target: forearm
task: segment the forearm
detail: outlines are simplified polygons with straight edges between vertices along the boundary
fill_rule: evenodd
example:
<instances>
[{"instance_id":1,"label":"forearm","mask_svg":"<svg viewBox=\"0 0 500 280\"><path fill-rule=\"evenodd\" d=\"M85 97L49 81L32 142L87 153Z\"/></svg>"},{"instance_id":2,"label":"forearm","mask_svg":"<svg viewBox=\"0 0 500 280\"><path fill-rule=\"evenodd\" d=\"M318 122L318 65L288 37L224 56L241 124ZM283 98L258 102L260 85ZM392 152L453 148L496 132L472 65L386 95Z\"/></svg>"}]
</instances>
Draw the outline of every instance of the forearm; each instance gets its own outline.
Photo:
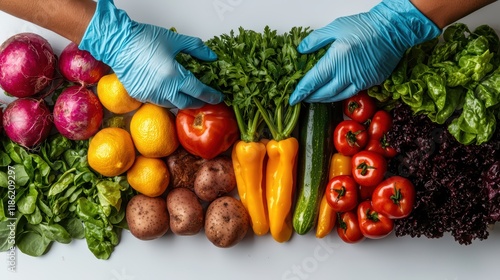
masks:
<instances>
[{"instance_id":1,"label":"forearm","mask_svg":"<svg viewBox=\"0 0 500 280\"><path fill-rule=\"evenodd\" d=\"M455 0L457 1L449 0L411 0L412 4L432 21L439 27L442 28L462 18L475 11L496 1L497 0Z\"/></svg>"},{"instance_id":2,"label":"forearm","mask_svg":"<svg viewBox=\"0 0 500 280\"><path fill-rule=\"evenodd\" d=\"M12 15L30 22L59 34L64 37L78 44L80 41L95 11L95 2L91 0L0 0L0 10Z\"/></svg>"}]
</instances>

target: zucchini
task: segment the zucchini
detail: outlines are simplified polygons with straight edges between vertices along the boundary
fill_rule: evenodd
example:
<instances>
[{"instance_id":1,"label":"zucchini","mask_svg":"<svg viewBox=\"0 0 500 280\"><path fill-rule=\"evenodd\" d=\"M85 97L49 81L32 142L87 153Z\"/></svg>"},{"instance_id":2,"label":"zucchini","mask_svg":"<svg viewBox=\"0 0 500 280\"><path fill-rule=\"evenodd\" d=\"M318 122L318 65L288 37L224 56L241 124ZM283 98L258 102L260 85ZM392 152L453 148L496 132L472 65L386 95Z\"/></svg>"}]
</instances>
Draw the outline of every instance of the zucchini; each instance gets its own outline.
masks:
<instances>
[{"instance_id":1,"label":"zucchini","mask_svg":"<svg viewBox=\"0 0 500 280\"><path fill-rule=\"evenodd\" d=\"M324 193L325 188L329 178L329 166L332 155L334 151L333 138L333 131L342 118L341 103L338 102L334 103L303 103L304 108L301 112L299 123L299 149L297 169L297 194L296 203L293 215L293 227L296 232L301 235L306 234L316 225L320 202Z\"/></svg>"}]
</instances>

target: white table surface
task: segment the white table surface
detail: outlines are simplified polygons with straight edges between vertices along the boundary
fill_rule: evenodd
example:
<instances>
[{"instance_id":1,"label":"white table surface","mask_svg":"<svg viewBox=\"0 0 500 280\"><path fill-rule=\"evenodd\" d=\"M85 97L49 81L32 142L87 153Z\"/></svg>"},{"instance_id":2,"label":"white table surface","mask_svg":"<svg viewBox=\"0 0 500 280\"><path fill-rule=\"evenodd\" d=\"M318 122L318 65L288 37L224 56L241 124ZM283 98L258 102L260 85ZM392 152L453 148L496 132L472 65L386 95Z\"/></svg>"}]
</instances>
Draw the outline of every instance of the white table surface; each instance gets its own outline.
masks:
<instances>
[{"instance_id":1,"label":"white table surface","mask_svg":"<svg viewBox=\"0 0 500 280\"><path fill-rule=\"evenodd\" d=\"M16 252L16 273L8 272L7 253L0 253L0 279L104 279L108 280L157 279L298 279L423 279L427 280L500 279L500 230L493 230L488 240L475 242L468 246L460 245L449 236L439 239L390 237L380 240L370 240L354 245L343 243L334 233L322 240L315 238L313 232L304 236L294 235L291 241L283 244L276 243L270 236L258 237L249 234L240 244L228 249L221 249L212 245L202 233L191 237L175 236L171 233L155 241L139 241L128 232L122 233L122 239L109 260L97 260L87 248L84 240L77 240L68 245L54 244L46 255L36 258ZM267 25L281 32L287 31L294 26L309 26L319 28L337 17L370 10L378 1L274 0L174 0L168 1L146 0L116 0L115 4L128 12L133 19L167 27L176 27L178 32L208 39L241 26L248 29L261 30ZM0 42L19 32L34 31L50 41L56 53L60 52L68 42L56 34L0 12ZM500 21L498 17L500 3L495 3L461 20L471 27L486 23L500 32Z\"/></svg>"}]
</instances>

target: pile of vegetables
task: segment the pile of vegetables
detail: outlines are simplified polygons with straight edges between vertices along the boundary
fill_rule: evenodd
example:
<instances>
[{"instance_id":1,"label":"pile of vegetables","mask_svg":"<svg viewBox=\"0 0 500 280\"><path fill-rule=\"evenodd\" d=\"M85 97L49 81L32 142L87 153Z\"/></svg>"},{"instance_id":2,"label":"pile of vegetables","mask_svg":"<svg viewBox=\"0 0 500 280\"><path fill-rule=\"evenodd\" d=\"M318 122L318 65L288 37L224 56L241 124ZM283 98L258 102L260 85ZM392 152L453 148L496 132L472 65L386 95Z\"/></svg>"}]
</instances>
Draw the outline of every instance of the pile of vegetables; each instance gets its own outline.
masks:
<instances>
[{"instance_id":1,"label":"pile of vegetables","mask_svg":"<svg viewBox=\"0 0 500 280\"><path fill-rule=\"evenodd\" d=\"M0 85L7 95L15 99L3 109L0 148L0 251L9 250L13 245L10 224L15 223L15 246L28 255L39 256L46 253L53 242L68 243L75 239L85 238L89 249L97 258L108 259L119 240L120 231L127 226L125 219L125 205L134 193L124 176L105 177L90 168L87 161L88 139L100 129L104 111L101 104L91 88L110 68L70 44L62 52L59 60L49 42L39 35L32 33L19 33L6 40L0 47Z\"/></svg>"},{"instance_id":2,"label":"pile of vegetables","mask_svg":"<svg viewBox=\"0 0 500 280\"><path fill-rule=\"evenodd\" d=\"M395 222L407 217L413 209L415 198L415 189L411 181L404 177L392 174L387 172L388 162L392 160L396 155L394 148L387 140L387 133L392 130L393 122L391 115L383 109L377 109L375 100L363 91L341 102L343 111L347 118L336 125L333 134L333 142L336 152L332 157L329 177L320 206L316 236L320 239L337 226L337 233L342 240L348 243L356 243L366 239L382 239L393 232Z\"/></svg>"},{"instance_id":3,"label":"pile of vegetables","mask_svg":"<svg viewBox=\"0 0 500 280\"><path fill-rule=\"evenodd\" d=\"M248 213L241 201L234 196L233 191L236 187L236 180L232 162L229 156L222 154L206 159L190 153L181 146L174 152L164 159L167 163L171 180L166 191L160 195L150 195L139 192L131 198L126 208L126 218L129 229L132 235L141 240L153 240L161 237L169 232L178 236L190 236L203 233L209 241L217 247L226 248L235 246L246 236L250 226ZM195 109L199 112L213 113L213 106L208 106ZM212 136L224 136L223 131L211 131ZM190 126L185 122L186 126L178 126L181 130ZM204 121L191 123L197 126ZM211 124L212 115L206 122ZM198 141L205 141L205 139L197 138ZM187 110L192 111L193 109L183 109L179 111Z\"/></svg>"},{"instance_id":4,"label":"pile of vegetables","mask_svg":"<svg viewBox=\"0 0 500 280\"><path fill-rule=\"evenodd\" d=\"M267 27L261 32L243 29L209 39L206 44L219 55L216 61L204 62L182 53L176 59L203 82L223 92L225 103L175 111L176 131L180 146L173 153L161 157L168 167L169 188L158 196L148 196L132 188L125 175L105 176L91 169L87 160L90 138L103 127L102 120L106 112L91 89L110 69L73 45L68 45L57 59L47 41L34 34L24 33L7 40L0 48L0 73L11 78L0 81L0 86L16 99L1 113L3 129L0 144L0 251L10 250L10 225L15 219L15 244L24 254L39 256L47 252L53 242L68 243L75 239L85 238L90 251L99 259L108 259L119 241L120 231L127 228L137 239L148 240L159 238L169 231L177 235L194 235L204 230L207 239L217 247L232 247L242 240L250 229L258 236L269 234L278 242L287 242L294 232L303 235L316 227L316 237L323 238L335 228L340 239L353 244L366 238L377 239L391 234L438 238L449 231L460 244L469 244L475 239L487 239L489 225L500 221L500 131L495 128L500 115L500 39L489 26L481 26L472 32L462 23L446 28L442 42L438 38L409 49L392 75L381 85L360 93L343 103L289 105L289 97L297 83L325 52L325 48L311 54L299 54L296 47L310 32L309 28L295 27L282 35ZM26 60L19 64L29 66L31 80L12 63L14 50L26 52ZM47 54L41 61L34 61L37 53Z\"/></svg>"},{"instance_id":5,"label":"pile of vegetables","mask_svg":"<svg viewBox=\"0 0 500 280\"><path fill-rule=\"evenodd\" d=\"M446 125L450 133L462 144L480 144L488 142L495 130L500 111L500 41L495 31L489 25L482 25L471 31L464 23L455 23L444 30L442 38L437 38L408 49L401 61L388 79L379 86L375 86L369 90L369 94L384 102L395 100L401 101L411 107L413 113L427 115L434 123Z\"/></svg>"},{"instance_id":6,"label":"pile of vegetables","mask_svg":"<svg viewBox=\"0 0 500 280\"><path fill-rule=\"evenodd\" d=\"M8 241L9 229L7 225L15 218L16 230L16 245L23 253L33 256L39 256L47 252L52 242L69 243L74 239L86 239L89 250L98 258L103 259L109 258L114 248L119 242L120 231L127 226L125 222L125 204L133 193L124 176L110 178L99 175L90 169L86 160L88 141L72 141L59 134L55 134L41 144L37 152L29 150L5 137L2 137L0 153L0 226L0 251L8 250L11 245ZM7 202L15 196L15 210L7 207ZM8 189L9 184L15 184L15 191ZM5 213L3 209L11 209Z\"/></svg>"},{"instance_id":7,"label":"pile of vegetables","mask_svg":"<svg viewBox=\"0 0 500 280\"><path fill-rule=\"evenodd\" d=\"M205 43L218 54L218 61L205 64L186 55L179 56L179 62L199 77L201 81L221 91L226 97L225 102L234 109L240 132L240 141L235 144L232 154L238 188L239 197L249 212L254 233L262 236L269 231L275 240L282 242L289 240L293 232L292 219L295 188L296 164L299 145L297 140L292 134L296 127L300 114L301 105L289 106L289 97L298 81L315 63L323 55L324 49L312 54L299 54L296 49L301 40L311 32L306 28L296 27L283 34L266 27L262 33L240 28L238 35L233 32L212 38Z\"/></svg>"},{"instance_id":8,"label":"pile of vegetables","mask_svg":"<svg viewBox=\"0 0 500 280\"><path fill-rule=\"evenodd\" d=\"M489 226L499 221L500 153L499 132L496 128L500 115L500 41L495 31L487 25L482 25L471 31L461 22L450 26L444 31L443 36L409 49L391 76L381 85L369 89L369 94L381 101L382 106L393 107L394 128L388 135L387 140L399 153L389 164L389 172L407 177L414 183L417 191L415 207L410 216L395 223L396 236L404 236L438 238L449 232L461 244L470 244L474 240L487 239Z\"/></svg>"},{"instance_id":9,"label":"pile of vegetables","mask_svg":"<svg viewBox=\"0 0 500 280\"><path fill-rule=\"evenodd\" d=\"M0 47L0 85L6 94L17 98L6 107L2 118L2 122L5 132L10 139L26 148L31 148L42 143L49 135L54 125L58 132L73 140L86 140L96 133L103 119L103 109L97 97L89 88L109 71L109 67L91 56L88 52L78 50L72 42L63 50L59 61L49 42L38 34L28 32L16 34L4 41Z\"/></svg>"},{"instance_id":10,"label":"pile of vegetables","mask_svg":"<svg viewBox=\"0 0 500 280\"><path fill-rule=\"evenodd\" d=\"M438 238L449 233L461 244L470 244L474 239L482 240L488 237L489 225L500 221L500 130L495 132L489 142L478 145L465 145L458 143L452 134L444 127L433 122L424 115L413 115L411 107L401 103L393 110L394 122L393 128L388 134L389 142L397 149L398 154L389 164L388 172L406 177L412 181L416 190L415 206L412 212L407 218L396 221L395 226L395 232L397 236L404 236Z\"/></svg>"}]
</instances>

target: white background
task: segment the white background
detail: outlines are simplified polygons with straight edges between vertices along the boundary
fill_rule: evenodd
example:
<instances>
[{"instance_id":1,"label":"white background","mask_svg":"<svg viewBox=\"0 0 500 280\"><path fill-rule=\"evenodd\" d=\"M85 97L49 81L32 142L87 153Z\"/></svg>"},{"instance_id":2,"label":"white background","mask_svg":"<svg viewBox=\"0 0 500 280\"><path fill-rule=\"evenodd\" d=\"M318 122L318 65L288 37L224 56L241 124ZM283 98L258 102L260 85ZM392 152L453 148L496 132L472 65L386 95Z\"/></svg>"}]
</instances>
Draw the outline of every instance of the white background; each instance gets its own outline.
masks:
<instances>
[{"instance_id":1,"label":"white background","mask_svg":"<svg viewBox=\"0 0 500 280\"><path fill-rule=\"evenodd\" d=\"M448 236L440 239L388 237L382 240L372 240L353 245L343 243L334 233L322 240L316 239L313 232L304 236L295 235L290 242L282 244L274 242L270 236L258 237L250 235L235 247L227 249L216 248L201 234L190 237L179 237L169 233L162 238L154 241L139 241L127 232L123 233L121 242L116 248L109 260L97 260L87 248L84 240L75 241L68 245L54 244L45 256L34 258L17 251L16 258L17 270L14 274L8 271L7 257L5 253L0 254L0 279L99 279L114 280L151 279L359 279L424 279L429 280L500 279L500 230L494 230L486 241L477 241L468 246L460 245ZM337 17L367 11L379 1L273 0L173 0L160 2L156 0L116 0L114 4L128 12L133 19L166 27L176 27L178 32L200 37L205 40L241 26L248 29L261 30L267 25L281 32L287 31L294 26L309 26L319 28ZM16 33L28 31L36 32L49 40L58 54L68 41L53 33L0 12L0 42ZM500 22L497 17L500 3L495 3L461 20L471 27L486 23L500 32Z\"/></svg>"}]
</instances>

